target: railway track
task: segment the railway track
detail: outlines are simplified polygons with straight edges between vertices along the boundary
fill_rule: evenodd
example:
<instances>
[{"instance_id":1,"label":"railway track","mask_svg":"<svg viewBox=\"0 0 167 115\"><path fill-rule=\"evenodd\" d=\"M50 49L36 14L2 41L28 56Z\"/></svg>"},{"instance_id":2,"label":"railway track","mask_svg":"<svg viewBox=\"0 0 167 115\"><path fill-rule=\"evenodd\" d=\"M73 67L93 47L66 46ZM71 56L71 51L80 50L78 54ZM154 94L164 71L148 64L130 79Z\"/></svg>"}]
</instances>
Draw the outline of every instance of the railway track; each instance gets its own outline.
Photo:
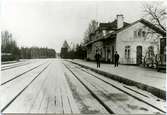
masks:
<instances>
[{"instance_id":1,"label":"railway track","mask_svg":"<svg viewBox=\"0 0 167 115\"><path fill-rule=\"evenodd\" d=\"M1 71L2 71L14 68L23 66L33 63L31 62L21 62L19 63L18 63L10 65L3 66L1 67Z\"/></svg>"},{"instance_id":2,"label":"railway track","mask_svg":"<svg viewBox=\"0 0 167 115\"><path fill-rule=\"evenodd\" d=\"M11 82L13 80L18 79L16 78L20 77L25 74L32 71L33 70L45 64L46 63L48 62L43 62L45 63L39 64L38 65L27 70L22 72L22 73L19 74L15 76L11 77L11 78L1 82L1 86L6 84L7 83Z\"/></svg>"},{"instance_id":3,"label":"railway track","mask_svg":"<svg viewBox=\"0 0 167 115\"><path fill-rule=\"evenodd\" d=\"M78 81L87 89L90 93L106 110L107 112L112 114L114 113L118 113L122 114L129 113L166 113L165 104L165 100L162 100L144 91L142 91L134 87L128 86L117 82L105 77L91 71L87 69L83 68L79 66L68 62L64 62L65 67L69 70Z\"/></svg>"},{"instance_id":4,"label":"railway track","mask_svg":"<svg viewBox=\"0 0 167 115\"><path fill-rule=\"evenodd\" d=\"M2 113L63 113L61 114L68 113L79 113L79 111L76 105L69 88L68 84L63 75L63 69L61 68L65 66L60 62L56 60L52 59L53 60L50 60L46 63L38 67L27 73L22 75L16 79L12 80L9 82L5 84L0 87L0 91L3 92L1 96L0 105L1 103L1 108L0 108Z\"/></svg>"},{"instance_id":5,"label":"railway track","mask_svg":"<svg viewBox=\"0 0 167 115\"><path fill-rule=\"evenodd\" d=\"M12 112L31 113L39 112L40 113L60 113L64 114L69 113L98 114L108 114L106 113L114 114L112 113L121 114L141 114L150 113L148 114L157 113L165 113L164 104L165 106L165 101L152 96L151 94L140 90L134 87L122 84L100 75L88 69L83 68L77 65L64 61L63 64L57 60L47 60L41 62L30 65L19 71L23 67L15 69L11 69L2 72L6 73L10 72L11 73L2 77L8 77L8 79L3 81L3 83L0 87L1 97L0 103L1 105L1 112L6 113ZM17 74L20 75L19 77L13 76ZM12 74L11 72L14 72L17 73L16 74ZM24 73L26 69L27 73ZM15 72L17 70L20 72ZM6 76L10 75L10 77Z\"/></svg>"},{"instance_id":6,"label":"railway track","mask_svg":"<svg viewBox=\"0 0 167 115\"><path fill-rule=\"evenodd\" d=\"M18 97L30 86L31 86L32 83L47 69L50 63L51 62L47 62L43 63L33 68L28 70L20 75L16 77L14 77L11 79L5 82L1 85L0 91L3 92L1 100L1 112L4 112Z\"/></svg>"}]
</instances>

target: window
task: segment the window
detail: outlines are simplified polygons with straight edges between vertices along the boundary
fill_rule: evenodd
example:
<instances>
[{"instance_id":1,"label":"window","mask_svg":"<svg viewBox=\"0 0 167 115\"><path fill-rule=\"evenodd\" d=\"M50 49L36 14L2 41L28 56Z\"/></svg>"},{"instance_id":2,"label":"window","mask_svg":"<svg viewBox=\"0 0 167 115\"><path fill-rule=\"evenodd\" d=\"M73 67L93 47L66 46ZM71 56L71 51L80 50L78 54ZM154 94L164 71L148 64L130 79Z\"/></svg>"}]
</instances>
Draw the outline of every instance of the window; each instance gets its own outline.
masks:
<instances>
[{"instance_id":1,"label":"window","mask_svg":"<svg viewBox=\"0 0 167 115\"><path fill-rule=\"evenodd\" d=\"M139 29L138 33L138 37L141 37L142 35L142 29Z\"/></svg>"},{"instance_id":2,"label":"window","mask_svg":"<svg viewBox=\"0 0 167 115\"><path fill-rule=\"evenodd\" d=\"M144 30L140 29L136 30L134 32L134 38L141 37L146 37L146 32Z\"/></svg>"},{"instance_id":3,"label":"window","mask_svg":"<svg viewBox=\"0 0 167 115\"><path fill-rule=\"evenodd\" d=\"M134 31L134 36L136 39L137 35L137 31Z\"/></svg>"},{"instance_id":4,"label":"window","mask_svg":"<svg viewBox=\"0 0 167 115\"><path fill-rule=\"evenodd\" d=\"M144 31L142 31L142 37L146 37L146 32Z\"/></svg>"},{"instance_id":5,"label":"window","mask_svg":"<svg viewBox=\"0 0 167 115\"><path fill-rule=\"evenodd\" d=\"M129 59L130 57L130 46L125 46L125 58Z\"/></svg>"}]
</instances>

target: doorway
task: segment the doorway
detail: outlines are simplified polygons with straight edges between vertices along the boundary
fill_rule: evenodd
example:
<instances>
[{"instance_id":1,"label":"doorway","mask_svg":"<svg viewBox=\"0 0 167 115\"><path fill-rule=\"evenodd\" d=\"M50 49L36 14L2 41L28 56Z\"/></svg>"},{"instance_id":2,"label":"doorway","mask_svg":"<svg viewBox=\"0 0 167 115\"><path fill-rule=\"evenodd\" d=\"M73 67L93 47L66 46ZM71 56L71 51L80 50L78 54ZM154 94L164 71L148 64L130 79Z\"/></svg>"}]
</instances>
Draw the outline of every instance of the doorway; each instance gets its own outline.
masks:
<instances>
[{"instance_id":1,"label":"doorway","mask_svg":"<svg viewBox=\"0 0 167 115\"><path fill-rule=\"evenodd\" d=\"M136 63L138 64L142 64L142 46L137 46L136 59Z\"/></svg>"},{"instance_id":2,"label":"doorway","mask_svg":"<svg viewBox=\"0 0 167 115\"><path fill-rule=\"evenodd\" d=\"M107 48L107 63L110 63L111 61L111 53L109 48Z\"/></svg>"}]
</instances>

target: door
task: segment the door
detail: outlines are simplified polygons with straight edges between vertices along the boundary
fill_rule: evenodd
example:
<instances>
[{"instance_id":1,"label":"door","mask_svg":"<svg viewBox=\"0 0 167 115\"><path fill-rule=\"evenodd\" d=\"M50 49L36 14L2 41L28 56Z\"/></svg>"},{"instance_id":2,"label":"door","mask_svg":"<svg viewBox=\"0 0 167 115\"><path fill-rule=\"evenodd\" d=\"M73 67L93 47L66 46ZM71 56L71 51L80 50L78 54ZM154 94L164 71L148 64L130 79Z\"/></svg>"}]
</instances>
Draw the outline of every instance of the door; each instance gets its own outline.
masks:
<instances>
[{"instance_id":1,"label":"door","mask_svg":"<svg viewBox=\"0 0 167 115\"><path fill-rule=\"evenodd\" d=\"M136 61L137 64L142 64L142 46L137 46L136 59L137 63Z\"/></svg>"},{"instance_id":2,"label":"door","mask_svg":"<svg viewBox=\"0 0 167 115\"><path fill-rule=\"evenodd\" d=\"M110 63L111 59L110 49L108 47L107 52L107 62Z\"/></svg>"},{"instance_id":3,"label":"door","mask_svg":"<svg viewBox=\"0 0 167 115\"><path fill-rule=\"evenodd\" d=\"M110 47L112 48L111 51L111 59L112 57L111 62L114 63L114 49L115 51L114 46Z\"/></svg>"}]
</instances>

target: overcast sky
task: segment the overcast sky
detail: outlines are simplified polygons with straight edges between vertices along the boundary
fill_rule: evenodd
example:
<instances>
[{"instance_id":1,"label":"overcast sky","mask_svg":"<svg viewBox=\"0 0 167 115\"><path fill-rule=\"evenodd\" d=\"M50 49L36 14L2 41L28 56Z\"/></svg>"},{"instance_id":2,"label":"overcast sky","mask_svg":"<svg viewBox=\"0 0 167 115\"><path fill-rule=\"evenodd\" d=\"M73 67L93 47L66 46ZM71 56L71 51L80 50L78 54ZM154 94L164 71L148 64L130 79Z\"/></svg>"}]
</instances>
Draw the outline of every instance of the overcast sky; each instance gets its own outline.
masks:
<instances>
[{"instance_id":1,"label":"overcast sky","mask_svg":"<svg viewBox=\"0 0 167 115\"><path fill-rule=\"evenodd\" d=\"M142 17L142 3L136 1L132 2L124 1L125 2L117 1L119 2L114 1L102 2L88 1L84 2L80 1L70 2L66 1L60 2L62 1L40 1L42 0L26 1L4 0L1 5L1 11L2 21L1 30L7 30L12 33L19 46L46 46L50 48L54 48L58 53L65 39L70 45L70 42L76 43L80 43L82 40L89 23L93 18L100 22L110 22L114 20L117 14L123 14L126 22L132 22Z\"/></svg>"}]
</instances>

